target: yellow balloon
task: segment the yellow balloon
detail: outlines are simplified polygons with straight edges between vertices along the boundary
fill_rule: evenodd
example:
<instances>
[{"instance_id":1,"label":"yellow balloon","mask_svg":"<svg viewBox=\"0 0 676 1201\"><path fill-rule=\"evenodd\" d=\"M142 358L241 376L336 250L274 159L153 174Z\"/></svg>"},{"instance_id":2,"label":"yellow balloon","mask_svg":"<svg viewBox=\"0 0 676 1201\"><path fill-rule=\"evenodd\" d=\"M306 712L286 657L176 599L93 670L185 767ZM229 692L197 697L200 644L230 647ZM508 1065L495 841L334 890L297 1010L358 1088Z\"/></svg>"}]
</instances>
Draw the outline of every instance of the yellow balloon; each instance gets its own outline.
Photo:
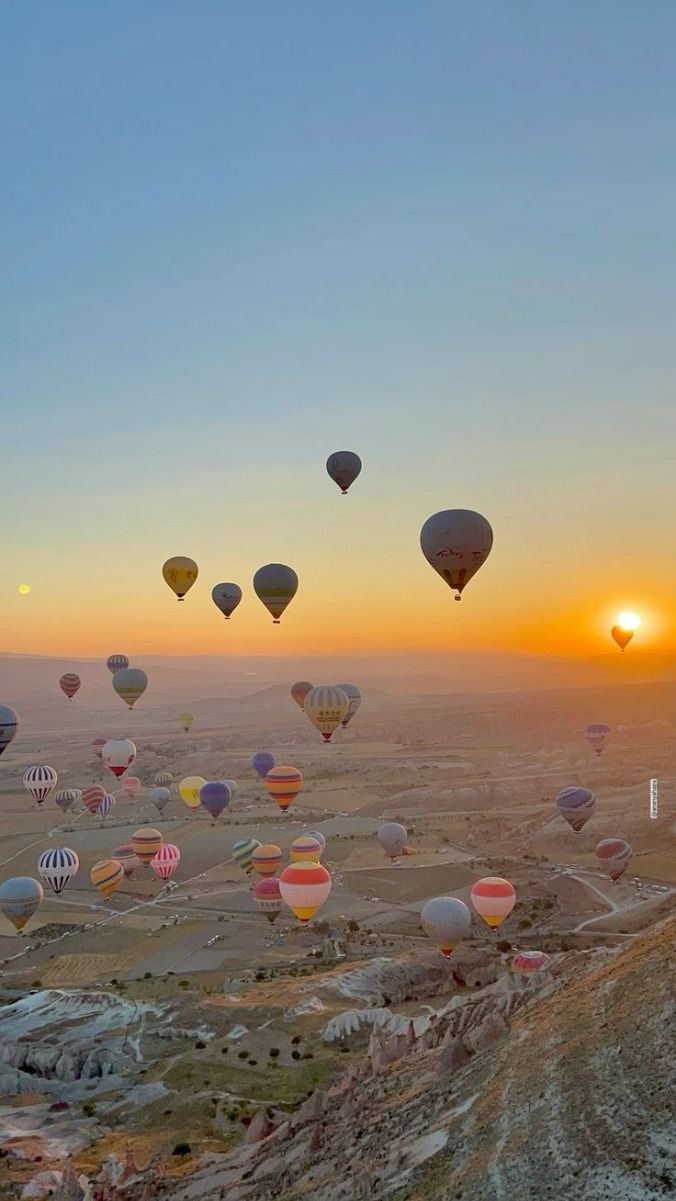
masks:
<instances>
[{"instance_id":1,"label":"yellow balloon","mask_svg":"<svg viewBox=\"0 0 676 1201\"><path fill-rule=\"evenodd\" d=\"M179 601L183 601L186 594L197 580L199 567L190 557L180 556L174 556L166 561L162 568L162 572L164 580L176 595Z\"/></svg>"},{"instance_id":2,"label":"yellow balloon","mask_svg":"<svg viewBox=\"0 0 676 1201\"><path fill-rule=\"evenodd\" d=\"M18 586L18 592L22 595L28 595L31 591L31 587L27 584L23 583Z\"/></svg>"},{"instance_id":3,"label":"yellow balloon","mask_svg":"<svg viewBox=\"0 0 676 1201\"><path fill-rule=\"evenodd\" d=\"M198 776L191 776L182 780L179 785L179 793L181 798L189 809L196 809L200 807L200 790L207 782L205 778Z\"/></svg>"}]
</instances>

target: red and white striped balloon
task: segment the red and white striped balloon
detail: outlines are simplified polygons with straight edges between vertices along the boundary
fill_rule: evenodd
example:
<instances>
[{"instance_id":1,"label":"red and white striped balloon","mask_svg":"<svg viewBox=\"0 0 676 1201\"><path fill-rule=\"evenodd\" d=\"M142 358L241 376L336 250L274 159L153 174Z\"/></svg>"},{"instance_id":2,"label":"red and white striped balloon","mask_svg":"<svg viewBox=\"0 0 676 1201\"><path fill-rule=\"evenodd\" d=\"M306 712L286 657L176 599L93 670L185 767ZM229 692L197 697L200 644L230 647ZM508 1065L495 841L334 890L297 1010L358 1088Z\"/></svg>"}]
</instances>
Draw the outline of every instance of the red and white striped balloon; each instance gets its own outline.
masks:
<instances>
[{"instance_id":1,"label":"red and white striped balloon","mask_svg":"<svg viewBox=\"0 0 676 1201\"><path fill-rule=\"evenodd\" d=\"M59 684L61 689L70 701L78 691L81 685L81 678L75 673L64 673L59 680Z\"/></svg>"},{"instance_id":2,"label":"red and white striped balloon","mask_svg":"<svg viewBox=\"0 0 676 1201\"><path fill-rule=\"evenodd\" d=\"M90 813L97 814L106 795L105 789L100 785L93 785L82 790L82 802Z\"/></svg>"},{"instance_id":3,"label":"red and white striped balloon","mask_svg":"<svg viewBox=\"0 0 676 1201\"><path fill-rule=\"evenodd\" d=\"M178 866L181 858L181 853L178 847L172 844L164 843L159 849L154 857L151 861L151 866L156 875L163 880L167 880L171 877Z\"/></svg>"},{"instance_id":4,"label":"red and white striped balloon","mask_svg":"<svg viewBox=\"0 0 676 1201\"><path fill-rule=\"evenodd\" d=\"M123 790L130 799L134 799L138 793L141 787L141 781L138 777L132 776L123 779L122 784Z\"/></svg>"}]
</instances>

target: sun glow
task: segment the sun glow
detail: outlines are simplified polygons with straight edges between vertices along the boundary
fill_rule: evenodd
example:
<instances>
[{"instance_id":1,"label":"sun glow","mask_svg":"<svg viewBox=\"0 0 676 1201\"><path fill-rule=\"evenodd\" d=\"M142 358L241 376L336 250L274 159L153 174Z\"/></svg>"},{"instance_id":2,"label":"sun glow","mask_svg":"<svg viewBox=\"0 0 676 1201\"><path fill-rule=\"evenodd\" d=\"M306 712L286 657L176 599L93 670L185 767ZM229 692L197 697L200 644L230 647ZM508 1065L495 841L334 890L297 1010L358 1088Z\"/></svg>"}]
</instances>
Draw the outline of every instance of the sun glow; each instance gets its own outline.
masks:
<instances>
[{"instance_id":1,"label":"sun glow","mask_svg":"<svg viewBox=\"0 0 676 1201\"><path fill-rule=\"evenodd\" d=\"M621 629L633 632L641 626L641 618L636 614L630 611L623 611L617 616L616 623Z\"/></svg>"}]
</instances>

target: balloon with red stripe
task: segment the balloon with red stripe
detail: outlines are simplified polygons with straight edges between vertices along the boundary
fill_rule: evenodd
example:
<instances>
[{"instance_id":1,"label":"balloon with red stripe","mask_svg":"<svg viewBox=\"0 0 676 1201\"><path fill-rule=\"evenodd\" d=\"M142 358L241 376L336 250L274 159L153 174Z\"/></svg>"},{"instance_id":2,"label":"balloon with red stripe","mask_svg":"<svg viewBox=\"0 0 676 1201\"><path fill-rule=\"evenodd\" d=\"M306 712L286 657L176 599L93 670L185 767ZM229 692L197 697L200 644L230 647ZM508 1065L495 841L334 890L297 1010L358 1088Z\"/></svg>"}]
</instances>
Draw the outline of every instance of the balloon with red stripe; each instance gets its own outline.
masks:
<instances>
[{"instance_id":1,"label":"balloon with red stripe","mask_svg":"<svg viewBox=\"0 0 676 1201\"><path fill-rule=\"evenodd\" d=\"M97 813L106 795L105 789L100 785L93 785L82 790L81 800L87 809L92 815Z\"/></svg>"},{"instance_id":2,"label":"balloon with red stripe","mask_svg":"<svg viewBox=\"0 0 676 1201\"><path fill-rule=\"evenodd\" d=\"M162 880L168 880L174 873L180 862L181 857L181 853L178 847L172 844L164 843L159 849L151 861L150 865L155 874Z\"/></svg>"},{"instance_id":3,"label":"balloon with red stripe","mask_svg":"<svg viewBox=\"0 0 676 1201\"><path fill-rule=\"evenodd\" d=\"M81 679L76 673L64 673L59 680L59 686L67 698L71 700L78 691L81 685Z\"/></svg>"},{"instance_id":4,"label":"balloon with red stripe","mask_svg":"<svg viewBox=\"0 0 676 1201\"><path fill-rule=\"evenodd\" d=\"M256 873L261 876L274 876L282 862L282 853L279 847L273 844L264 844L259 846L251 853L251 865Z\"/></svg>"},{"instance_id":5,"label":"balloon with red stripe","mask_svg":"<svg viewBox=\"0 0 676 1201\"><path fill-rule=\"evenodd\" d=\"M290 766L279 766L271 769L265 777L264 783L269 795L284 813L287 810L303 788L303 775L297 768Z\"/></svg>"},{"instance_id":6,"label":"balloon with red stripe","mask_svg":"<svg viewBox=\"0 0 676 1201\"><path fill-rule=\"evenodd\" d=\"M549 969L551 963L551 959L549 955L542 951L536 950L518 952L512 959L510 965L511 971L518 974L535 974L545 972Z\"/></svg>"},{"instance_id":7,"label":"balloon with red stripe","mask_svg":"<svg viewBox=\"0 0 676 1201\"><path fill-rule=\"evenodd\" d=\"M253 890L253 895L260 912L264 913L269 923L275 923L283 906L283 901L280 890L280 881L275 877L267 877L258 881Z\"/></svg>"},{"instance_id":8,"label":"balloon with red stripe","mask_svg":"<svg viewBox=\"0 0 676 1201\"><path fill-rule=\"evenodd\" d=\"M613 881L619 879L626 869L632 857L633 852L631 846L624 840L617 838L610 838L599 841L595 852L601 866Z\"/></svg>"},{"instance_id":9,"label":"balloon with red stripe","mask_svg":"<svg viewBox=\"0 0 676 1201\"><path fill-rule=\"evenodd\" d=\"M306 923L313 917L326 901L330 895L332 884L331 874L321 863L301 862L291 864L283 870L279 878L280 892L283 900L301 922Z\"/></svg>"},{"instance_id":10,"label":"balloon with red stripe","mask_svg":"<svg viewBox=\"0 0 676 1201\"><path fill-rule=\"evenodd\" d=\"M141 781L137 776L125 777L122 783L123 790L128 797L133 800L138 794L141 787Z\"/></svg>"},{"instance_id":11,"label":"balloon with red stripe","mask_svg":"<svg viewBox=\"0 0 676 1201\"><path fill-rule=\"evenodd\" d=\"M502 924L512 911L516 901L516 895L513 885L508 881L499 877L485 877L474 883L470 891L470 896L474 909L488 926L495 928Z\"/></svg>"}]
</instances>

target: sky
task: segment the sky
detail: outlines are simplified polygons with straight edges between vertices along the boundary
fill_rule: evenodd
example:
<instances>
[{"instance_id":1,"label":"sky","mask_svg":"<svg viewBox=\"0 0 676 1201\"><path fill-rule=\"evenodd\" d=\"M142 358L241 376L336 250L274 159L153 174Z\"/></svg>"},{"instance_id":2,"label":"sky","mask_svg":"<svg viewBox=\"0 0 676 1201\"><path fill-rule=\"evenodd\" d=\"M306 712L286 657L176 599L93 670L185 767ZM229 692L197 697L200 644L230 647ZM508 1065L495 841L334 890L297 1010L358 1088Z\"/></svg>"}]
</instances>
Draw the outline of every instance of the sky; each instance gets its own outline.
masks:
<instances>
[{"instance_id":1,"label":"sky","mask_svg":"<svg viewBox=\"0 0 676 1201\"><path fill-rule=\"evenodd\" d=\"M2 194L0 328L5 539L0 569L0 651L60 654L158 653L321 654L418 650L493 650L573 655L611 651L607 628L621 608L642 614L637 648L676 651L676 476L672 463L676 428L676 72L676 7L670 2L544 5L538 0L406 0L246 0L5 1L0 16ZM478 509L493 525L495 549L458 604L421 556L418 531L429 514L455 507ZM268 561L288 562L300 576L299 594L276 627L251 591L253 571ZM200 566L199 582L181 606L162 582L161 564L174 553L192 556ZM365 465L348 498L342 498L323 467L330 452L351 448ZM245 600L227 625L211 604L211 586L222 580L241 583Z\"/></svg>"}]
</instances>

